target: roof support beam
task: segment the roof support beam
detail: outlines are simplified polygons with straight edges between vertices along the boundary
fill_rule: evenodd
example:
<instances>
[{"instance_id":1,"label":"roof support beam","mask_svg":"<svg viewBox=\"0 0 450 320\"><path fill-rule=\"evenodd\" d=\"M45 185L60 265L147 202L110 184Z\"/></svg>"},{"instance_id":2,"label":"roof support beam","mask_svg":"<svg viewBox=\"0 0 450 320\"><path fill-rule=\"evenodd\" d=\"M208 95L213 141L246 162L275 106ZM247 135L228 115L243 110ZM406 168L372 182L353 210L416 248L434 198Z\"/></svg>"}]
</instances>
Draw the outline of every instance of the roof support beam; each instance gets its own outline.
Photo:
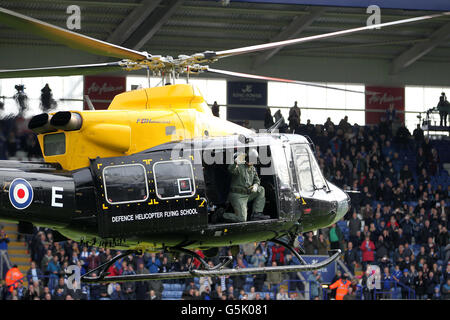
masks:
<instances>
[{"instance_id":1,"label":"roof support beam","mask_svg":"<svg viewBox=\"0 0 450 320\"><path fill-rule=\"evenodd\" d=\"M315 21L326 9L322 7L313 7L309 15L300 15L296 16L290 24L282 31L277 35L269 40L272 42L286 40L295 38ZM278 48L264 52L256 56L253 62L252 69L255 69L267 61L282 49L282 47Z\"/></svg>"},{"instance_id":2,"label":"roof support beam","mask_svg":"<svg viewBox=\"0 0 450 320\"><path fill-rule=\"evenodd\" d=\"M151 14L158 6L162 0L144 0L141 2L141 6L134 8L131 12L114 31L110 35L106 41L119 45L122 45Z\"/></svg>"},{"instance_id":3,"label":"roof support beam","mask_svg":"<svg viewBox=\"0 0 450 320\"><path fill-rule=\"evenodd\" d=\"M182 4L185 0L164 0L159 7L152 11L149 17L143 21L133 34L123 43L123 46L130 48L134 50L140 50L153 36L169 19Z\"/></svg>"},{"instance_id":4,"label":"roof support beam","mask_svg":"<svg viewBox=\"0 0 450 320\"><path fill-rule=\"evenodd\" d=\"M445 24L435 32L431 34L429 38L422 42L416 44L410 48L405 51L393 60L391 66L391 74L396 74L411 65L419 59L434 49L434 48L450 38L450 22Z\"/></svg>"}]
</instances>

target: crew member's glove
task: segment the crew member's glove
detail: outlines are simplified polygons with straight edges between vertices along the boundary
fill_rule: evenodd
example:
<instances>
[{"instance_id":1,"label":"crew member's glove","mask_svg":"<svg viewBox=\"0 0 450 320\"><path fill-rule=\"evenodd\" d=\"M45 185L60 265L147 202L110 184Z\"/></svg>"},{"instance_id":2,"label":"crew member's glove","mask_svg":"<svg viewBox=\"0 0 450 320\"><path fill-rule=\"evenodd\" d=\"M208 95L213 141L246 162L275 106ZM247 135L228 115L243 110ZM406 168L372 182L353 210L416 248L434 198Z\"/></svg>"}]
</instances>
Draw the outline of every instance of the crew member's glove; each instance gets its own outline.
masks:
<instances>
[{"instance_id":1,"label":"crew member's glove","mask_svg":"<svg viewBox=\"0 0 450 320\"><path fill-rule=\"evenodd\" d=\"M241 153L237 155L235 161L238 164L244 164L245 162L245 153Z\"/></svg>"},{"instance_id":2,"label":"crew member's glove","mask_svg":"<svg viewBox=\"0 0 450 320\"><path fill-rule=\"evenodd\" d=\"M258 188L258 184L255 184L250 187L252 192L257 192Z\"/></svg>"}]
</instances>

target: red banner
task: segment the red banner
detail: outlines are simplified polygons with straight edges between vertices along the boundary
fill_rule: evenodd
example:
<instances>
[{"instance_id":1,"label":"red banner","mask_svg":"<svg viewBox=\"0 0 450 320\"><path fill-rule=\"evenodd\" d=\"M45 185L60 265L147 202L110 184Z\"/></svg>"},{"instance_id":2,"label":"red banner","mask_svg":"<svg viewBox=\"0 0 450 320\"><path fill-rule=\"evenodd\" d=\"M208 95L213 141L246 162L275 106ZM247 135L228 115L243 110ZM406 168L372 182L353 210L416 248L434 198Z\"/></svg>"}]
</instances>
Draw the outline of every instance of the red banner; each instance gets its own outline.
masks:
<instances>
[{"instance_id":1,"label":"red banner","mask_svg":"<svg viewBox=\"0 0 450 320\"><path fill-rule=\"evenodd\" d=\"M395 115L398 120L404 123L404 119L405 91L405 87L389 87L367 86L365 88L366 93L365 98L365 120L366 124L379 124L382 119L386 119L386 112L392 104L396 111ZM376 111L368 111L370 110L378 110Z\"/></svg>"},{"instance_id":2,"label":"red banner","mask_svg":"<svg viewBox=\"0 0 450 320\"><path fill-rule=\"evenodd\" d=\"M116 76L84 76L84 95L88 95L93 104L95 109L98 110L107 109L109 105L115 96L120 93L125 92L126 88L126 77ZM87 104L85 100L84 105L84 109L87 110L89 109Z\"/></svg>"}]
</instances>

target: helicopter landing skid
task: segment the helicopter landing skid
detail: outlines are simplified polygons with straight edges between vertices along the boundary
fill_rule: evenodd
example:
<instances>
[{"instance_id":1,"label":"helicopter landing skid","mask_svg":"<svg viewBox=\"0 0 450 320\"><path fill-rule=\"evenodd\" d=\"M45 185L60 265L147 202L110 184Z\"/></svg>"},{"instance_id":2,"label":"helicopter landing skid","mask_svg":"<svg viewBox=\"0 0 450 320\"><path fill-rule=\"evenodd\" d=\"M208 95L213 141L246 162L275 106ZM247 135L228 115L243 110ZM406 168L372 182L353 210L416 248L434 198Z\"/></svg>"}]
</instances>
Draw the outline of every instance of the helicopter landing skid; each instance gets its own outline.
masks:
<instances>
[{"instance_id":1,"label":"helicopter landing skid","mask_svg":"<svg viewBox=\"0 0 450 320\"><path fill-rule=\"evenodd\" d=\"M183 248L171 248L172 251L178 251L191 254L199 260L204 268L203 270L195 269L190 269L189 271L160 273L123 275L115 276L109 276L108 268L114 264L118 260L136 251L127 251L116 256L109 261L81 276L81 282L86 283L101 283L122 282L143 281L158 280L181 279L200 277L212 277L246 275L279 272L302 272L320 269L328 265L337 259L341 255L341 250L334 250L329 252L330 254L329 258L320 262L312 264L308 264L300 257L301 265L296 265L269 267L263 267L235 269L223 269L232 261L232 257L228 257L221 263L215 267L211 267L196 253ZM298 259L299 255L293 248L281 241L275 240L278 244L286 246ZM91 275L98 272L98 275L93 276Z\"/></svg>"}]
</instances>

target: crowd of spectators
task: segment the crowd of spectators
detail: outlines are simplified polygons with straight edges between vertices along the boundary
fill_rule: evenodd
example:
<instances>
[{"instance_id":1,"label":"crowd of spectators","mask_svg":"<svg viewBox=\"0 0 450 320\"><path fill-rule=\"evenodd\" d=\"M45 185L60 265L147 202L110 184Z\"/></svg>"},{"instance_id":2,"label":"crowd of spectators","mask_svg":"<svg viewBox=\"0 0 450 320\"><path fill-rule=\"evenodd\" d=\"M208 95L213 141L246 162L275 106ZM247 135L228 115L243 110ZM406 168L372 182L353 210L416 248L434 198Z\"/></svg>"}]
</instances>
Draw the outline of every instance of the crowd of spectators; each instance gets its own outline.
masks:
<instances>
[{"instance_id":1,"label":"crowd of spectators","mask_svg":"<svg viewBox=\"0 0 450 320\"><path fill-rule=\"evenodd\" d=\"M14 159L23 160L29 160L41 158L42 154L36 136L27 126L28 121L19 115L15 117L10 117L0 118L0 160Z\"/></svg>"},{"instance_id":2,"label":"crowd of spectators","mask_svg":"<svg viewBox=\"0 0 450 320\"><path fill-rule=\"evenodd\" d=\"M348 275L352 279L343 299L371 299L373 291L368 289L368 266L377 265L381 272L381 286L379 298L392 298L396 290L405 299L412 289L417 299L449 299L450 280L448 218L449 184L436 184L436 178L447 174L443 168L434 142L425 137L419 126L412 135L404 125L396 127L393 121L383 120L379 125L365 126L351 125L345 116L336 126L329 117L323 125L295 123L295 128L287 124L283 129L310 136L315 145L315 154L326 179L344 189L361 192L351 194L351 210L341 221L314 234L310 232L300 235L296 242L297 249L301 246L307 255L327 255L329 249L340 248L344 253L342 259L349 271L338 271L333 283ZM307 282L310 299L335 298L336 291L322 289L323 280L317 271L304 274L301 279L297 273L270 273L251 276L205 277L199 279L127 282L121 283L80 285L68 283L67 268L71 265L77 265L83 274L112 258L119 251L88 246L72 241L54 241L55 231L36 227L34 235L27 238L31 260L30 268L24 276L28 285L18 284L14 290L8 289L3 282L0 288L1 299L88 299L92 300L161 299L166 284L177 284L183 291L180 299L260 300L269 299L284 300L301 298L298 292L305 292ZM116 262L108 271L112 275L160 273L187 270L193 266L199 268L200 262L187 255L176 256L160 252L130 255ZM270 241L240 245L240 252L234 257L233 268L242 268L299 264L298 260L283 247ZM0 124L0 160L14 156L14 150L35 150L26 130L20 130L20 119ZM217 256L231 255L231 248L223 247ZM211 258L208 263L216 264L218 258ZM284 286L289 280L293 280L288 287Z\"/></svg>"},{"instance_id":3,"label":"crowd of spectators","mask_svg":"<svg viewBox=\"0 0 450 320\"><path fill-rule=\"evenodd\" d=\"M307 254L324 254L328 248L339 248L345 251L344 260L351 273L360 270L364 275L360 282L364 284L367 280L366 269L368 265L378 265L381 270L381 291L391 292L399 287L404 298L408 291L406 287L413 289L417 298L449 299L450 280L448 219L450 187L448 183L448 174L443 168L435 143L426 137L418 124L412 135L405 125L396 121L395 110L390 108L379 124L363 126L351 125L346 115L336 126L329 117L323 125L303 124L291 119L282 129L286 132L293 132L309 136L316 145L315 155L327 180L344 189L351 190L351 208L344 221L333 226L328 231L320 230L318 237L309 232L304 238L304 247ZM345 236L341 228L346 230Z\"/></svg>"}]
</instances>

